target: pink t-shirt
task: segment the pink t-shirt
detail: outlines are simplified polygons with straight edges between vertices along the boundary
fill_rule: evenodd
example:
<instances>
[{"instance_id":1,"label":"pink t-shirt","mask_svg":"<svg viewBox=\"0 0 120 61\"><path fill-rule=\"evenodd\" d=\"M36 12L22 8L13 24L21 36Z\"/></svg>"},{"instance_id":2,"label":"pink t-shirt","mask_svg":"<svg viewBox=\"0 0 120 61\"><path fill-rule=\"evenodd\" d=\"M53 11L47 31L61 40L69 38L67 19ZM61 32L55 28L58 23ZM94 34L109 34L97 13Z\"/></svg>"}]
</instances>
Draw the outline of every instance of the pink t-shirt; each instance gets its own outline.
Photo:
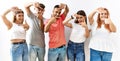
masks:
<instances>
[{"instance_id":1,"label":"pink t-shirt","mask_svg":"<svg viewBox=\"0 0 120 61\"><path fill-rule=\"evenodd\" d=\"M55 23L51 24L50 28L48 32L49 32L49 37L50 39L49 44L49 48L56 48L66 44L66 42L64 32L64 25L62 23L65 18L64 14L62 14L58 20L57 18L57 21ZM46 23L49 21L48 19Z\"/></svg>"}]
</instances>

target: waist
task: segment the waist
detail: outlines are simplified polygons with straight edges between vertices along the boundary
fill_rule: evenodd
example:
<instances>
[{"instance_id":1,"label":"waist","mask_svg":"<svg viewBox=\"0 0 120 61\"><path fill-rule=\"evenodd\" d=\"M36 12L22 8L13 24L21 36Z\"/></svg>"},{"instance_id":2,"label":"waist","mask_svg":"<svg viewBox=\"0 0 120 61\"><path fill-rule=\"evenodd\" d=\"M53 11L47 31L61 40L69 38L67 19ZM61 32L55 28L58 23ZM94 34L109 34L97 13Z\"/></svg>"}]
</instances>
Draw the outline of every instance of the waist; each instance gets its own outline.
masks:
<instances>
[{"instance_id":1,"label":"waist","mask_svg":"<svg viewBox=\"0 0 120 61\"><path fill-rule=\"evenodd\" d=\"M58 48L62 48L66 45L61 45L63 46L56 47Z\"/></svg>"},{"instance_id":2,"label":"waist","mask_svg":"<svg viewBox=\"0 0 120 61\"><path fill-rule=\"evenodd\" d=\"M13 39L11 40L12 44L21 44L26 43L26 40L24 39Z\"/></svg>"}]
</instances>

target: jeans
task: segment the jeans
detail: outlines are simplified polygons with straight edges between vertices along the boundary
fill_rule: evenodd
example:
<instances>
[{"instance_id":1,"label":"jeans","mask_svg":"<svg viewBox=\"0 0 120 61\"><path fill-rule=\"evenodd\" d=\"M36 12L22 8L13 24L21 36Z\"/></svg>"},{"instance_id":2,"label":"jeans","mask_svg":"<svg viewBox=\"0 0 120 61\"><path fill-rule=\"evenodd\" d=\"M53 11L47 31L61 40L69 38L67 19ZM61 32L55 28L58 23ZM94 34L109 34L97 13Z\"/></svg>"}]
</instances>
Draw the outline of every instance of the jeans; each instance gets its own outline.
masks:
<instances>
[{"instance_id":1,"label":"jeans","mask_svg":"<svg viewBox=\"0 0 120 61\"><path fill-rule=\"evenodd\" d=\"M12 61L28 61L28 47L26 43L21 43L23 44L12 44L12 50L11 48L12 57Z\"/></svg>"},{"instance_id":2,"label":"jeans","mask_svg":"<svg viewBox=\"0 0 120 61\"><path fill-rule=\"evenodd\" d=\"M62 46L64 47L54 48L50 48L48 52L48 61L65 61L66 51L66 46Z\"/></svg>"},{"instance_id":3,"label":"jeans","mask_svg":"<svg viewBox=\"0 0 120 61\"><path fill-rule=\"evenodd\" d=\"M69 61L85 61L85 57L84 48L84 43L75 43L71 41L68 42L67 52L67 56Z\"/></svg>"},{"instance_id":4,"label":"jeans","mask_svg":"<svg viewBox=\"0 0 120 61\"><path fill-rule=\"evenodd\" d=\"M44 61L45 52L45 48L43 48L33 45L28 46L30 47L29 50L29 58L30 60L28 61L36 61L37 57L38 59L38 61Z\"/></svg>"},{"instance_id":5,"label":"jeans","mask_svg":"<svg viewBox=\"0 0 120 61\"><path fill-rule=\"evenodd\" d=\"M92 49L90 49L90 61L111 61L112 55L113 54L109 52L99 51Z\"/></svg>"}]
</instances>

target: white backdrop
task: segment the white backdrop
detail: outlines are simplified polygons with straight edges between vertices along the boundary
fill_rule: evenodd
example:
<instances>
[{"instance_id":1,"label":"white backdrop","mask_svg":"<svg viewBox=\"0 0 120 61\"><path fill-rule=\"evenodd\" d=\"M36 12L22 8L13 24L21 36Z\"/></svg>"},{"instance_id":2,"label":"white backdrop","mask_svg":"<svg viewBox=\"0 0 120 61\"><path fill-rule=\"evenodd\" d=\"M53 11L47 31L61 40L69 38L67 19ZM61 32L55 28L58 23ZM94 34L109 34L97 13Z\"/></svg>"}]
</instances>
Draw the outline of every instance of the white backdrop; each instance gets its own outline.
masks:
<instances>
[{"instance_id":1,"label":"white backdrop","mask_svg":"<svg viewBox=\"0 0 120 61\"><path fill-rule=\"evenodd\" d=\"M77 11L82 9L85 10L85 11L87 15L93 10L99 7L104 7L108 8L109 12L110 10L111 19L112 19L114 24L115 24L117 28L117 33L119 37L120 29L119 30L120 24L119 26L120 22L120 7L118 6L119 4L119 0L0 0L0 14L8 8L12 7L13 6L18 6L24 10L24 5L29 2L36 1L38 1L44 4L45 4L46 8L45 9L44 17L49 18L50 18L52 11L54 5L62 3L66 3L69 7L70 10L67 17L68 17L74 13L78 12ZM10 58L11 60L10 55L10 47L9 34L6 27L0 17L0 61L11 61ZM119 50L120 51L119 47L117 47L112 49L116 49L113 51L115 51L113 55L112 61L120 61L120 54ZM89 40L87 40L85 48L86 48L86 61L89 61L89 53L88 44ZM66 38L68 41L70 33L70 29L66 27L65 34L66 34ZM46 34L46 47L47 45L46 50L48 47L48 34ZM120 41L112 41L117 43L115 44L116 46L118 42L119 45ZM47 61L47 54L46 52L45 60ZM27 42L29 42L28 40Z\"/></svg>"}]
</instances>

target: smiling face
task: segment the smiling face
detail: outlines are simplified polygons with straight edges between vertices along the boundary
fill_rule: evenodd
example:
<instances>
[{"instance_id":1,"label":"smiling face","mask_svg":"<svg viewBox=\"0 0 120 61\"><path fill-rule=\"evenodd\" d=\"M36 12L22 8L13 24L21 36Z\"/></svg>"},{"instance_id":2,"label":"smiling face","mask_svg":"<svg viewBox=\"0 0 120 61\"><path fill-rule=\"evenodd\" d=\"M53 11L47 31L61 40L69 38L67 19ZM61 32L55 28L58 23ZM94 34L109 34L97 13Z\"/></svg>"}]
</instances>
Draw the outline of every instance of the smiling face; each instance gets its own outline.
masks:
<instances>
[{"instance_id":1,"label":"smiling face","mask_svg":"<svg viewBox=\"0 0 120 61\"><path fill-rule=\"evenodd\" d=\"M20 9L19 9L14 12L14 16L12 17L14 17L13 22L18 24L22 24L24 20L24 12Z\"/></svg>"},{"instance_id":2,"label":"smiling face","mask_svg":"<svg viewBox=\"0 0 120 61\"><path fill-rule=\"evenodd\" d=\"M61 13L61 9L59 8L54 8L52 16L53 16L57 18L59 18Z\"/></svg>"},{"instance_id":3,"label":"smiling face","mask_svg":"<svg viewBox=\"0 0 120 61\"><path fill-rule=\"evenodd\" d=\"M76 19L78 22L79 23L85 22L85 16L81 15L77 15Z\"/></svg>"},{"instance_id":4,"label":"smiling face","mask_svg":"<svg viewBox=\"0 0 120 61\"><path fill-rule=\"evenodd\" d=\"M23 13L20 13L16 14L16 21L14 21L20 24L22 24L24 20L24 14Z\"/></svg>"},{"instance_id":5,"label":"smiling face","mask_svg":"<svg viewBox=\"0 0 120 61\"><path fill-rule=\"evenodd\" d=\"M107 17L108 19L108 11L106 10L102 10L104 11L100 12L100 20L104 21Z\"/></svg>"}]
</instances>

